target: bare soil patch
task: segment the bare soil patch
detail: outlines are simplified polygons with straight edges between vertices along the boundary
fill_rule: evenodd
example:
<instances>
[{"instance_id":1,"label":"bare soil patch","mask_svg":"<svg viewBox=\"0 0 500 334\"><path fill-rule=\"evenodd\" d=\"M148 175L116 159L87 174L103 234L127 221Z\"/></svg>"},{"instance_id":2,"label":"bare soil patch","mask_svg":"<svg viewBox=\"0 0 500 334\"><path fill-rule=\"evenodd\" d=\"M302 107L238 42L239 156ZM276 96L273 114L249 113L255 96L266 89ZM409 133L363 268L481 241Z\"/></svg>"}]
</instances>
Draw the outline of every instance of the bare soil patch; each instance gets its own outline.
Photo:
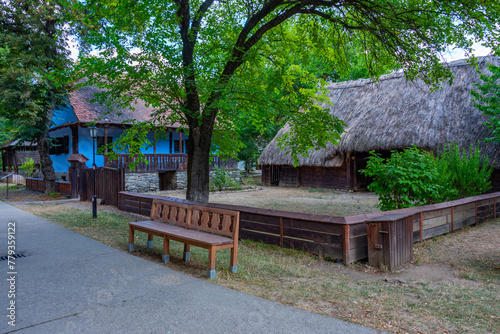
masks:
<instances>
[{"instance_id":1,"label":"bare soil patch","mask_svg":"<svg viewBox=\"0 0 500 334\"><path fill-rule=\"evenodd\" d=\"M377 196L373 193L363 192L346 192L328 189L304 188L264 187L257 187L256 189L240 191L216 192L210 193L210 202L216 203L237 205L277 210L316 214L336 216L349 216L381 211L375 206L378 202ZM186 195L184 190L177 190L173 191L165 191L153 193L154 194L181 198L185 198Z\"/></svg>"}]
</instances>

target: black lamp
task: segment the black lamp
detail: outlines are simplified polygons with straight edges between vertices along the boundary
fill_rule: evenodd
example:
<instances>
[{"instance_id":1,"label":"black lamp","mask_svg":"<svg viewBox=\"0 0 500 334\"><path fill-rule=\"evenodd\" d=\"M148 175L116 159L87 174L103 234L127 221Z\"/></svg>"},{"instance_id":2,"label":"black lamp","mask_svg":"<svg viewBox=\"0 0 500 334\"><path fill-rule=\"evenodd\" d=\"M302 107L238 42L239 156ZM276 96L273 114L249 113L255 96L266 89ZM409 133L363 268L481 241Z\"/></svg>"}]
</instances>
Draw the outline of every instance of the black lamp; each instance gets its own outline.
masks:
<instances>
[{"instance_id":1,"label":"black lamp","mask_svg":"<svg viewBox=\"0 0 500 334\"><path fill-rule=\"evenodd\" d=\"M92 138L93 148L93 173L92 171L93 179L93 191L92 204L92 208L93 218L97 218L97 207L96 190L96 186L95 175L96 171L95 166L96 168L95 161L95 140L97 137L98 132L98 128L93 125L89 130L90 130L90 137Z\"/></svg>"}]
</instances>

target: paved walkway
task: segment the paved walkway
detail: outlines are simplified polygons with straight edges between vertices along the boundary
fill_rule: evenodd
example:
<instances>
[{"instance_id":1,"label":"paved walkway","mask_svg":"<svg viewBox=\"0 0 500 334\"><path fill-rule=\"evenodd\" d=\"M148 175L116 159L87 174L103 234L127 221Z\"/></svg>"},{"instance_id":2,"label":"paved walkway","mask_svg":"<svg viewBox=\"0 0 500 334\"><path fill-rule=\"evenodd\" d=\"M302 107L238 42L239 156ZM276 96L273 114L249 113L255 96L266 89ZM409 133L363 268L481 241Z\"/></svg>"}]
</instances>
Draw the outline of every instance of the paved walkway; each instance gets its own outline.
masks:
<instances>
[{"instance_id":1,"label":"paved walkway","mask_svg":"<svg viewBox=\"0 0 500 334\"><path fill-rule=\"evenodd\" d=\"M161 265L122 252L6 204L0 201L0 256L7 255L8 224L15 221L15 253L25 253L26 257L15 260L15 275L9 274L8 261L0 261L0 332L39 333L293 333L377 333L371 329L283 305L223 287L179 273ZM11 301L15 301L15 327L9 325L8 310ZM15 291L15 298L9 298L9 290ZM15 280L7 281L13 275Z\"/></svg>"}]
</instances>

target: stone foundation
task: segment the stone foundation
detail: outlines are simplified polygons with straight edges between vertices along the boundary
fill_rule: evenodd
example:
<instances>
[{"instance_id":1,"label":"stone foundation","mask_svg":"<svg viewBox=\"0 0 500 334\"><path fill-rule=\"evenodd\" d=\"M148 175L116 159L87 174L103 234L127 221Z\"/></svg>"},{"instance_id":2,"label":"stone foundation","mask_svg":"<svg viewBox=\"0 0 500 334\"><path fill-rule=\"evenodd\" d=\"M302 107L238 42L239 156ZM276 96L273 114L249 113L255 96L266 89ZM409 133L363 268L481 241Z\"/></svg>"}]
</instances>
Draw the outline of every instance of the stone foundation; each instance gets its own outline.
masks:
<instances>
[{"instance_id":1,"label":"stone foundation","mask_svg":"<svg viewBox=\"0 0 500 334\"><path fill-rule=\"evenodd\" d=\"M154 191L159 191L159 178L158 173L125 173L125 191L137 193L147 192Z\"/></svg>"},{"instance_id":2,"label":"stone foundation","mask_svg":"<svg viewBox=\"0 0 500 334\"><path fill-rule=\"evenodd\" d=\"M176 172L174 178L176 185L176 189L186 189L187 187L187 172L183 171L185 172Z\"/></svg>"},{"instance_id":3,"label":"stone foundation","mask_svg":"<svg viewBox=\"0 0 500 334\"><path fill-rule=\"evenodd\" d=\"M158 173L125 173L125 190L131 192L140 193L153 191L166 190L187 189L187 171L178 171L176 172L169 172L161 173L161 178ZM238 170L229 171L237 180L240 178L240 174ZM211 170L210 177L215 173ZM164 183L160 186L160 182Z\"/></svg>"},{"instance_id":4,"label":"stone foundation","mask_svg":"<svg viewBox=\"0 0 500 334\"><path fill-rule=\"evenodd\" d=\"M176 184L176 188L171 188L174 189L186 189L187 187L187 173L188 172L185 171L181 172L176 172L172 182ZM234 177L237 181L241 180L240 171L238 170L232 170L227 172ZM211 171L209 172L210 178L213 176L214 172L215 171Z\"/></svg>"},{"instance_id":5,"label":"stone foundation","mask_svg":"<svg viewBox=\"0 0 500 334\"><path fill-rule=\"evenodd\" d=\"M56 180L59 181L70 181L69 174L69 172L55 172L56 176Z\"/></svg>"}]
</instances>

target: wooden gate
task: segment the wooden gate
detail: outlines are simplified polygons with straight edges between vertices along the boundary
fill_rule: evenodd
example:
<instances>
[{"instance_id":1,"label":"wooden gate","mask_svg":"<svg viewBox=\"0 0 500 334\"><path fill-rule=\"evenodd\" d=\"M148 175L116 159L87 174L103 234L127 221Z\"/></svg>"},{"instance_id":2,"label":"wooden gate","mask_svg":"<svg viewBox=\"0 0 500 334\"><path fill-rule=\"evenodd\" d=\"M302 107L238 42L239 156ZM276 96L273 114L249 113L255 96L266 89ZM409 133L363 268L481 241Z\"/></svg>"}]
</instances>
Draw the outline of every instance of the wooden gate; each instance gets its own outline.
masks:
<instances>
[{"instance_id":1,"label":"wooden gate","mask_svg":"<svg viewBox=\"0 0 500 334\"><path fill-rule=\"evenodd\" d=\"M95 191L96 197L102 199L102 203L108 205L118 206L119 201L118 200L119 192L125 190L125 181L124 174L125 176L124 168L117 168L119 169L104 167L94 169L88 169L79 176L81 177L85 176L85 180L81 180L80 185L85 185L80 188L80 198L83 200L91 201L94 193L94 184L95 186ZM95 176L95 182L93 181Z\"/></svg>"}]
</instances>

